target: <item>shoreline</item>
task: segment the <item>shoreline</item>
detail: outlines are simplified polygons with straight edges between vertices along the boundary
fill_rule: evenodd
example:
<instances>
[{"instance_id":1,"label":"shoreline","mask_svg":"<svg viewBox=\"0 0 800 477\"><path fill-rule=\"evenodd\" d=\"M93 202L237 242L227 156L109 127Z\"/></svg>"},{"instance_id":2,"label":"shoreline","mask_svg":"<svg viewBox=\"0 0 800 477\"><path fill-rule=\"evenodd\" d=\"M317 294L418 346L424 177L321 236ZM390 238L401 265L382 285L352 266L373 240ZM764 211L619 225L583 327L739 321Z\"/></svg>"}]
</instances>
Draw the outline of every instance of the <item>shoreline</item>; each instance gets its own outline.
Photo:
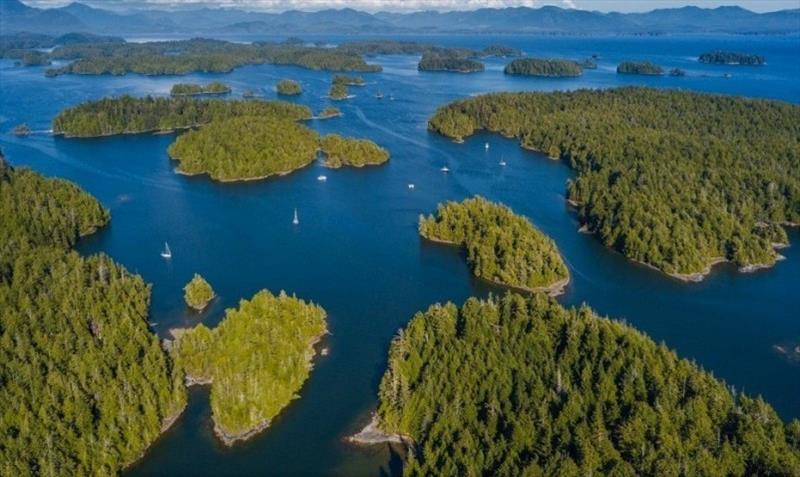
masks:
<instances>
[{"instance_id":1,"label":"shoreline","mask_svg":"<svg viewBox=\"0 0 800 477\"><path fill-rule=\"evenodd\" d=\"M306 164L291 170L275 172L260 176L243 178L223 179L213 177L209 171L194 172L188 172L180 169L180 164L180 160L170 157L170 159L179 163L179 165L173 170L177 174L192 177L206 175L211 180L216 182L225 183L248 182L263 180L275 176L282 177L309 166L310 164L314 163L315 159Z\"/></svg>"},{"instance_id":2,"label":"shoreline","mask_svg":"<svg viewBox=\"0 0 800 477\"><path fill-rule=\"evenodd\" d=\"M392 434L384 432L380 429L378 416L376 412L372 412L370 420L367 425L355 434L346 437L344 440L352 444L367 446L376 445L385 443L410 444L414 441L408 436L404 436L400 434Z\"/></svg>"}]
</instances>

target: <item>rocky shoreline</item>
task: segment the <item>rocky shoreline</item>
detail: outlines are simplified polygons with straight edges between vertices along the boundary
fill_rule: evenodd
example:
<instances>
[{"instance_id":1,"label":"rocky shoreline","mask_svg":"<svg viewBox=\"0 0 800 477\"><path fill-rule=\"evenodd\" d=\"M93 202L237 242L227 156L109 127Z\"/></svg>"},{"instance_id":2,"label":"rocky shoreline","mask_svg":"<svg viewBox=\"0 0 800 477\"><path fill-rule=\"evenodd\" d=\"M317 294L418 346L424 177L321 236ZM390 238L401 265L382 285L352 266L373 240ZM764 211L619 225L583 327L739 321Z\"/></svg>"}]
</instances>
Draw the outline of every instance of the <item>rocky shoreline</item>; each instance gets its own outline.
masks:
<instances>
[{"instance_id":1,"label":"rocky shoreline","mask_svg":"<svg viewBox=\"0 0 800 477\"><path fill-rule=\"evenodd\" d=\"M412 439L408 436L404 436L399 434L392 434L382 431L379 426L379 419L376 413L372 413L371 418L367 425L357 433L346 438L348 442L359 445L374 445L386 443L391 443L404 444L411 443Z\"/></svg>"}]
</instances>

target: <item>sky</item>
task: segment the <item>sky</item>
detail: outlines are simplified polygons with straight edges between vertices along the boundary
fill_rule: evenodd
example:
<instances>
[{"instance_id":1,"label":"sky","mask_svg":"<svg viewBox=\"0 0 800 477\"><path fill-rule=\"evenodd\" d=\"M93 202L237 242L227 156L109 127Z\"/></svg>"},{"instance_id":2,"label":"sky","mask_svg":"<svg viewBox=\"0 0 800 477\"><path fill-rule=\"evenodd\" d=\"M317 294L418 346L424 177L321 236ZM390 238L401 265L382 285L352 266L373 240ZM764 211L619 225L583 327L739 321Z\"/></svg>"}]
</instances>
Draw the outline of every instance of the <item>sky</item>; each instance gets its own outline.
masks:
<instances>
[{"instance_id":1,"label":"sky","mask_svg":"<svg viewBox=\"0 0 800 477\"><path fill-rule=\"evenodd\" d=\"M648 11L658 8L679 7L689 5L712 8L725 5L734 5L760 12L794 8L800 8L800 0L593 0L221 0L217 1L205 0L78 0L82 3L101 8L116 10L147 8L172 9L186 7L229 7L256 10L281 11L290 9L313 10L328 8L352 8L369 11L466 10L487 7L498 7L555 5L565 8L575 8L588 10L632 12ZM73 0L22 0L30 6L46 8L66 5Z\"/></svg>"}]
</instances>

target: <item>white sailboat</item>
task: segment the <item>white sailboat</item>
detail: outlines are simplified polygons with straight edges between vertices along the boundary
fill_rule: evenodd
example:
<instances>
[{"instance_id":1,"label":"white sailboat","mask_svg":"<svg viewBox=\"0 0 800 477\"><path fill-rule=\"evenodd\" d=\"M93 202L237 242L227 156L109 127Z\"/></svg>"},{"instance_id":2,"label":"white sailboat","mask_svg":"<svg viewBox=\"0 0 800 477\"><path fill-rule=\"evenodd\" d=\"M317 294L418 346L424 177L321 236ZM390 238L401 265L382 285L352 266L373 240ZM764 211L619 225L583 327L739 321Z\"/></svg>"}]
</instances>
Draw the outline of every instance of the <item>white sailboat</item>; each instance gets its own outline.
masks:
<instances>
[{"instance_id":1,"label":"white sailboat","mask_svg":"<svg viewBox=\"0 0 800 477\"><path fill-rule=\"evenodd\" d=\"M411 183L408 184L408 189L412 190L415 189L415 184Z\"/></svg>"},{"instance_id":2,"label":"white sailboat","mask_svg":"<svg viewBox=\"0 0 800 477\"><path fill-rule=\"evenodd\" d=\"M299 225L299 220L298 215L296 207L294 210L294 214L292 223L295 225Z\"/></svg>"},{"instance_id":3,"label":"white sailboat","mask_svg":"<svg viewBox=\"0 0 800 477\"><path fill-rule=\"evenodd\" d=\"M172 254L170 249L168 243L165 242L165 247L160 256L166 259L170 259L172 258Z\"/></svg>"},{"instance_id":4,"label":"white sailboat","mask_svg":"<svg viewBox=\"0 0 800 477\"><path fill-rule=\"evenodd\" d=\"M500 166L506 166L506 160L505 162L504 158L501 158L500 162L499 163Z\"/></svg>"},{"instance_id":5,"label":"white sailboat","mask_svg":"<svg viewBox=\"0 0 800 477\"><path fill-rule=\"evenodd\" d=\"M317 179L318 181L323 182L327 181L327 176L325 175L319 175Z\"/></svg>"},{"instance_id":6,"label":"white sailboat","mask_svg":"<svg viewBox=\"0 0 800 477\"><path fill-rule=\"evenodd\" d=\"M450 170L447 166L443 166L440 170L444 173L448 173Z\"/></svg>"},{"instance_id":7,"label":"white sailboat","mask_svg":"<svg viewBox=\"0 0 800 477\"><path fill-rule=\"evenodd\" d=\"M490 149L490 146L488 142L486 142L485 145L485 149L488 150Z\"/></svg>"}]
</instances>

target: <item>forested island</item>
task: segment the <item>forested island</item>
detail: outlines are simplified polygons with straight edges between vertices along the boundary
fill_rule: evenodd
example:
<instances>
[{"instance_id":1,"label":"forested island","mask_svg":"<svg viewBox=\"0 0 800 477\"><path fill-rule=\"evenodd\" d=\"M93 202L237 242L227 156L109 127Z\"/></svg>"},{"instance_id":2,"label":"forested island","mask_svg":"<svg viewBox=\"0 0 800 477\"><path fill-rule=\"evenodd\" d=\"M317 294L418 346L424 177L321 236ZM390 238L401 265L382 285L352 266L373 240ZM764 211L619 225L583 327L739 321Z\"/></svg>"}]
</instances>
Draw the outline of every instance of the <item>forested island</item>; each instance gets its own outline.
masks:
<instances>
[{"instance_id":1,"label":"forested island","mask_svg":"<svg viewBox=\"0 0 800 477\"><path fill-rule=\"evenodd\" d=\"M172 353L179 368L185 372L187 384L211 384L211 406L215 432L226 445L249 438L267 427L282 409L298 396L298 392L310 374L314 352L313 345L327 332L325 311L321 307L281 292L278 297L263 289L250 300L242 300L238 309L228 309L222 322L212 330L201 324L190 330L180 330L172 347Z\"/></svg>"},{"instance_id":2,"label":"forested island","mask_svg":"<svg viewBox=\"0 0 800 477\"><path fill-rule=\"evenodd\" d=\"M334 117L338 117L342 115L341 111L337 108L332 106L328 106L323 109L316 117L318 119L329 119Z\"/></svg>"},{"instance_id":3,"label":"forested island","mask_svg":"<svg viewBox=\"0 0 800 477\"><path fill-rule=\"evenodd\" d=\"M760 66L765 64L766 62L764 57L760 55L717 50L718 51L707 52L700 55L698 61L702 63L716 64L735 65Z\"/></svg>"},{"instance_id":4,"label":"forested island","mask_svg":"<svg viewBox=\"0 0 800 477\"><path fill-rule=\"evenodd\" d=\"M332 80L332 84L341 84L347 86L364 86L366 83L363 77L359 76L354 76L338 74L333 76Z\"/></svg>"},{"instance_id":5,"label":"forested island","mask_svg":"<svg viewBox=\"0 0 800 477\"><path fill-rule=\"evenodd\" d=\"M213 82L206 85L187 83L178 83L172 86L170 93L173 96L186 96L209 95L227 94L231 92L231 88L223 82Z\"/></svg>"},{"instance_id":6,"label":"forested island","mask_svg":"<svg viewBox=\"0 0 800 477\"><path fill-rule=\"evenodd\" d=\"M347 85L344 83L338 82L333 82L329 90L329 96L332 100L339 101L347 99L349 95L349 91Z\"/></svg>"},{"instance_id":7,"label":"forested island","mask_svg":"<svg viewBox=\"0 0 800 477\"><path fill-rule=\"evenodd\" d=\"M576 62L571 60L553 59L524 58L514 60L505 67L504 73L508 75L541 76L539 77L574 77L582 75L583 71L581 65Z\"/></svg>"},{"instance_id":8,"label":"forested island","mask_svg":"<svg viewBox=\"0 0 800 477\"><path fill-rule=\"evenodd\" d=\"M345 166L359 167L382 164L388 161L390 156L388 151L369 140L361 139L345 138L336 134L330 134L320 139L320 148L322 152L326 157L324 165L331 168L339 168Z\"/></svg>"},{"instance_id":9,"label":"forested island","mask_svg":"<svg viewBox=\"0 0 800 477\"><path fill-rule=\"evenodd\" d=\"M496 57L505 58L512 57L523 56L524 53L520 50L506 45L498 44L491 44L484 48L478 54L483 57Z\"/></svg>"},{"instance_id":10,"label":"forested island","mask_svg":"<svg viewBox=\"0 0 800 477\"><path fill-rule=\"evenodd\" d=\"M660 66L648 61L630 61L621 63L617 67L617 73L620 74L645 75L658 76L664 74L664 69Z\"/></svg>"},{"instance_id":11,"label":"forested island","mask_svg":"<svg viewBox=\"0 0 800 477\"><path fill-rule=\"evenodd\" d=\"M62 111L54 119L52 125L54 133L70 137L93 137L120 134L135 134L147 132L165 132L199 126L212 121L244 116L269 116L280 117L293 121L310 118L312 114L308 107L285 102L267 101L237 101L201 100L190 98L163 98L146 96L141 98L123 96L85 102Z\"/></svg>"},{"instance_id":12,"label":"forested island","mask_svg":"<svg viewBox=\"0 0 800 477\"><path fill-rule=\"evenodd\" d=\"M629 258L657 268L682 280L701 280L713 264L727 259L746 271L773 265L779 257L773 247L789 243L783 224L800 223L800 168L795 167L800 157L800 106L778 102L678 91L661 91L645 88L623 88L610 90L540 93L502 93L461 100L440 108L429 121L430 129L457 140L483 129L520 139L522 147L565 160L578 174L568 185L567 194L585 228L597 234L601 241Z\"/></svg>"},{"instance_id":13,"label":"forested island","mask_svg":"<svg viewBox=\"0 0 800 477\"><path fill-rule=\"evenodd\" d=\"M197 311L202 311L215 296L213 289L209 283L199 274L195 274L192 279L184 288L184 298L187 305Z\"/></svg>"},{"instance_id":14,"label":"forested island","mask_svg":"<svg viewBox=\"0 0 800 477\"><path fill-rule=\"evenodd\" d=\"M553 294L561 293L569 281L569 273L554 242L537 229L524 217L514 214L508 207L490 202L479 196L459 203L451 202L439 205L435 215L420 217L419 230L421 236L428 240L461 246L467 250L467 259L475 276L494 283L528 291L546 291Z\"/></svg>"},{"instance_id":15,"label":"forested island","mask_svg":"<svg viewBox=\"0 0 800 477\"><path fill-rule=\"evenodd\" d=\"M483 64L471 58L464 58L456 56L442 55L430 53L424 53L418 64L418 71L440 71L466 73L479 72L484 71L485 68Z\"/></svg>"},{"instance_id":16,"label":"forested island","mask_svg":"<svg viewBox=\"0 0 800 477\"><path fill-rule=\"evenodd\" d=\"M659 475L791 476L800 474L800 422L784 423L768 403L731 390L724 383L626 324L597 316L589 307L567 308L540 294L527 297L509 293L504 298L468 299L460 309L454 304L436 305L415 316L393 340L388 355L388 368L381 381L376 423L387 439L409 441L403 472L405 476L450 475L542 476L547 475Z\"/></svg>"},{"instance_id":17,"label":"forested island","mask_svg":"<svg viewBox=\"0 0 800 477\"><path fill-rule=\"evenodd\" d=\"M309 164L315 160L318 147L318 137L314 131L305 126L277 115L267 116L243 116L214 121L197 130L192 130L180 135L168 149L169 157L179 162L178 172L189 175L208 174L213 180L224 181L255 180L277 175L284 175Z\"/></svg>"},{"instance_id":18,"label":"forested island","mask_svg":"<svg viewBox=\"0 0 800 477\"><path fill-rule=\"evenodd\" d=\"M4 338L0 340L0 397L4 407L0 420L0 474L9 475L116 475L136 460L181 412L187 399L181 377L161 347L158 338L149 331L147 320L150 288L138 275L133 275L105 255L83 257L69 250L81 235L89 234L108 222L109 214L95 199L68 181L45 178L26 169L13 170L0 155L0 329Z\"/></svg>"},{"instance_id":19,"label":"forested island","mask_svg":"<svg viewBox=\"0 0 800 477\"><path fill-rule=\"evenodd\" d=\"M278 82L276 89L277 93L281 95L285 95L289 96L298 95L302 93L302 87L297 81L285 79Z\"/></svg>"}]
</instances>

